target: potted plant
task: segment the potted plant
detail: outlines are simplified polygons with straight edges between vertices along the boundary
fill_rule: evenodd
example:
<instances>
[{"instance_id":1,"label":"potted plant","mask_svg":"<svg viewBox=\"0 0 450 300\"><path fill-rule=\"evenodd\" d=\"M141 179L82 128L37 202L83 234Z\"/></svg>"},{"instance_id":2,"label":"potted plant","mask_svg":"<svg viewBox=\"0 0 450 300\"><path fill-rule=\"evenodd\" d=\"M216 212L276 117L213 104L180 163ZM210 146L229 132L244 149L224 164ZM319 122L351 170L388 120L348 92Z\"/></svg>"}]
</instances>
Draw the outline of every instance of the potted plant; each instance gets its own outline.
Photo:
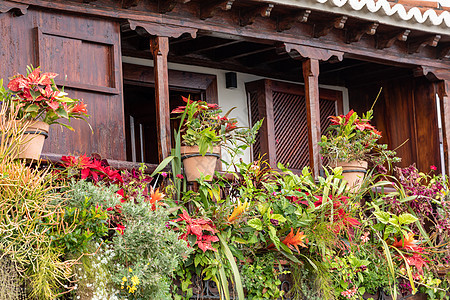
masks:
<instances>
[{"instance_id":1,"label":"potted plant","mask_svg":"<svg viewBox=\"0 0 450 300\"><path fill-rule=\"evenodd\" d=\"M382 137L381 132L369 123L373 116L373 111L371 110L359 117L357 113L352 110L345 115L335 116L330 116L331 124L322 137L319 143L322 157L328 161L329 166L334 167L342 167L344 179L348 182L348 187L352 189L360 186L368 167L368 162L376 166L382 166L386 161L391 162L397 162L401 160L395 157L395 152L387 149L387 144L378 144L377 141Z\"/></svg>"},{"instance_id":2,"label":"potted plant","mask_svg":"<svg viewBox=\"0 0 450 300\"><path fill-rule=\"evenodd\" d=\"M204 175L206 180L210 181L214 172L217 161L220 157L220 146L226 146L228 141L232 141L240 140L247 143L249 137L254 137L260 125L261 121L251 129L243 129L237 130L237 119L229 119L228 116L232 109L227 112L223 117L220 116L221 110L217 104L210 104L204 101L193 101L182 96L183 101L186 102L186 106L181 106L173 110L171 113L180 114L181 124L180 123L181 143L181 158L183 163L187 181L194 181Z\"/></svg>"},{"instance_id":3,"label":"potted plant","mask_svg":"<svg viewBox=\"0 0 450 300\"><path fill-rule=\"evenodd\" d=\"M72 130L74 129L70 126L59 122L60 119L83 119L87 117L86 104L76 99L69 98L63 90L59 90L54 81L54 78L59 75L55 73L41 73L40 67L36 68L28 66L26 76L19 74L13 76L5 89L2 80L0 80L0 97L5 104L10 106L10 110L17 111L16 120L10 120L10 122L19 122L18 120L24 121L24 137L19 146L17 157L35 160L39 159L43 146L44 141L48 136L49 126L53 124L58 124Z\"/></svg>"}]
</instances>

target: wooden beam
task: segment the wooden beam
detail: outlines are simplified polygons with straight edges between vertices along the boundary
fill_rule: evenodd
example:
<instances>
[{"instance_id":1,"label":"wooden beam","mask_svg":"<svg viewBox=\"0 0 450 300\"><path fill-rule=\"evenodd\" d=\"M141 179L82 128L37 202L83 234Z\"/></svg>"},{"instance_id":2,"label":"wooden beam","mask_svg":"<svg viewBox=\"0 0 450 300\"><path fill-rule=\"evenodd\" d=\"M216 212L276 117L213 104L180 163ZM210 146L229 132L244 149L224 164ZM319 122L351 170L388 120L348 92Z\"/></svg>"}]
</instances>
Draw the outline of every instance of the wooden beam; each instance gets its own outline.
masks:
<instances>
[{"instance_id":1,"label":"wooden beam","mask_svg":"<svg viewBox=\"0 0 450 300\"><path fill-rule=\"evenodd\" d=\"M307 22L310 14L311 14L311 10L303 10L291 15L282 16L278 21L277 24L277 31L280 32L285 31L291 29L295 22L305 23Z\"/></svg>"},{"instance_id":2,"label":"wooden beam","mask_svg":"<svg viewBox=\"0 0 450 300\"><path fill-rule=\"evenodd\" d=\"M437 46L440 39L441 39L441 35L432 35L430 36L420 37L413 40L409 43L408 48L408 52L409 54L418 53L426 46L436 47Z\"/></svg>"},{"instance_id":3,"label":"wooden beam","mask_svg":"<svg viewBox=\"0 0 450 300\"><path fill-rule=\"evenodd\" d=\"M379 25L379 23L375 22L364 25L361 25L360 27L356 29L352 29L347 32L346 43L348 43L359 42L362 37L364 34L371 35L375 35L377 29Z\"/></svg>"},{"instance_id":4,"label":"wooden beam","mask_svg":"<svg viewBox=\"0 0 450 300\"><path fill-rule=\"evenodd\" d=\"M158 12L163 14L172 11L178 3L180 3L185 4L190 2L192 0L158 0ZM133 0L135 1L137 0Z\"/></svg>"},{"instance_id":5,"label":"wooden beam","mask_svg":"<svg viewBox=\"0 0 450 300\"><path fill-rule=\"evenodd\" d=\"M303 62L303 74L305 85L305 91L307 111L308 133L308 137L310 161L310 167L316 179L319 175L321 164L320 149L318 143L321 137L320 122L320 109L319 86L319 60L315 59L308 59Z\"/></svg>"},{"instance_id":6,"label":"wooden beam","mask_svg":"<svg viewBox=\"0 0 450 300\"><path fill-rule=\"evenodd\" d=\"M412 30L406 29L391 34L387 34L379 35L377 38L377 49L382 49L391 47L394 43L396 41L403 41L403 42L407 41L408 36Z\"/></svg>"},{"instance_id":7,"label":"wooden beam","mask_svg":"<svg viewBox=\"0 0 450 300\"><path fill-rule=\"evenodd\" d=\"M240 26L245 26L253 24L257 16L266 17L270 17L271 12L274 6L274 4L267 4L265 5L264 5L249 9L244 12L240 18Z\"/></svg>"},{"instance_id":8,"label":"wooden beam","mask_svg":"<svg viewBox=\"0 0 450 300\"><path fill-rule=\"evenodd\" d=\"M314 38L318 38L326 35L334 28L339 29L343 29L348 18L347 16L340 16L327 23L318 24L314 26L314 31L313 36Z\"/></svg>"},{"instance_id":9,"label":"wooden beam","mask_svg":"<svg viewBox=\"0 0 450 300\"><path fill-rule=\"evenodd\" d=\"M159 162L170 155L171 147L170 115L169 96L168 67L167 57L169 50L169 41L168 37L155 37L150 40L150 48L153 55L154 65L155 91L156 110L157 120L158 149Z\"/></svg>"},{"instance_id":10,"label":"wooden beam","mask_svg":"<svg viewBox=\"0 0 450 300\"><path fill-rule=\"evenodd\" d=\"M200 19L205 20L214 16L218 10L225 10L223 11L231 10L233 4L235 0L207 0L208 3L200 4Z\"/></svg>"},{"instance_id":11,"label":"wooden beam","mask_svg":"<svg viewBox=\"0 0 450 300\"><path fill-rule=\"evenodd\" d=\"M136 7L140 2L142 0L123 0L122 3L122 8L127 9L132 7Z\"/></svg>"}]
</instances>

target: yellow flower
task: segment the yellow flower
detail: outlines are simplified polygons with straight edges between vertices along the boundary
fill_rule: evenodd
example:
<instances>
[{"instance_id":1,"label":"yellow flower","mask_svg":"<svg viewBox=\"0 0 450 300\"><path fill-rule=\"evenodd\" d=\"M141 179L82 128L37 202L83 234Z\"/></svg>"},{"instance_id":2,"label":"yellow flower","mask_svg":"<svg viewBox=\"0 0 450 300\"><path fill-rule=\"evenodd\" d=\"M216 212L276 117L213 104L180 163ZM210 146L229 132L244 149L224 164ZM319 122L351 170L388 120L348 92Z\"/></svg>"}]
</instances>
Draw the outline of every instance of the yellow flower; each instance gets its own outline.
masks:
<instances>
[{"instance_id":1,"label":"yellow flower","mask_svg":"<svg viewBox=\"0 0 450 300\"><path fill-rule=\"evenodd\" d=\"M128 279L124 276L122 279L123 282L126 282L127 280Z\"/></svg>"},{"instance_id":2,"label":"yellow flower","mask_svg":"<svg viewBox=\"0 0 450 300\"><path fill-rule=\"evenodd\" d=\"M131 268L128 269L129 272L133 272Z\"/></svg>"},{"instance_id":3,"label":"yellow flower","mask_svg":"<svg viewBox=\"0 0 450 300\"><path fill-rule=\"evenodd\" d=\"M137 276L135 275L131 277L131 281L133 284L134 285L138 285L140 282Z\"/></svg>"},{"instance_id":4,"label":"yellow flower","mask_svg":"<svg viewBox=\"0 0 450 300\"><path fill-rule=\"evenodd\" d=\"M136 288L138 287L134 286L129 289L129 293L133 293L138 289Z\"/></svg>"},{"instance_id":5,"label":"yellow flower","mask_svg":"<svg viewBox=\"0 0 450 300\"><path fill-rule=\"evenodd\" d=\"M228 222L232 223L234 221L246 210L248 206L248 202L246 200L242 205L239 200L238 203L238 204L233 211L230 217L228 218Z\"/></svg>"}]
</instances>

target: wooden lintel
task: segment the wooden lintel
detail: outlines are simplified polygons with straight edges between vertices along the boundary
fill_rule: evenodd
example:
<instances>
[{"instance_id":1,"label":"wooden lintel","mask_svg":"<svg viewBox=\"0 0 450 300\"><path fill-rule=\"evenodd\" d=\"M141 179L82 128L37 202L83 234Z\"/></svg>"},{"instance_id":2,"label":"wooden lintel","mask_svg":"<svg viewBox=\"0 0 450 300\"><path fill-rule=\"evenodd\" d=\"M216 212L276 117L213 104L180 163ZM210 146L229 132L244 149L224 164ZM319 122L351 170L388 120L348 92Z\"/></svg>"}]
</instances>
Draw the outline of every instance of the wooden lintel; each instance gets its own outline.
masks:
<instances>
[{"instance_id":1,"label":"wooden lintel","mask_svg":"<svg viewBox=\"0 0 450 300\"><path fill-rule=\"evenodd\" d=\"M373 22L368 24L358 27L360 28L350 30L347 32L346 43L348 43L359 42L364 34L371 35L375 35L377 29L379 25L379 23L375 22Z\"/></svg>"},{"instance_id":2,"label":"wooden lintel","mask_svg":"<svg viewBox=\"0 0 450 300\"><path fill-rule=\"evenodd\" d=\"M97 0L83 0L83 3L89 3L94 2Z\"/></svg>"},{"instance_id":3,"label":"wooden lintel","mask_svg":"<svg viewBox=\"0 0 450 300\"><path fill-rule=\"evenodd\" d=\"M444 45L438 49L438 59L450 59L450 44L445 44L447 45Z\"/></svg>"},{"instance_id":4,"label":"wooden lintel","mask_svg":"<svg viewBox=\"0 0 450 300\"><path fill-rule=\"evenodd\" d=\"M294 58L309 58L324 61L328 61L331 57L335 56L340 61L342 61L344 53L342 52L329 50L320 48L316 48L308 46L284 43L285 51ZM279 54L280 52L279 47L277 49ZM297 51L298 55L295 53Z\"/></svg>"},{"instance_id":5,"label":"wooden lintel","mask_svg":"<svg viewBox=\"0 0 450 300\"><path fill-rule=\"evenodd\" d=\"M307 59L302 64L304 83L305 81L305 93L307 112L308 134L308 138L310 161L310 166L314 176L318 178L321 166L320 152L320 148L318 144L320 141L320 109L319 86L319 61L316 59Z\"/></svg>"},{"instance_id":6,"label":"wooden lintel","mask_svg":"<svg viewBox=\"0 0 450 300\"><path fill-rule=\"evenodd\" d=\"M266 4L261 6L260 6L248 10L243 13L240 19L240 26L245 26L253 24L257 16L266 17L270 17L271 12L274 6L274 4Z\"/></svg>"},{"instance_id":7,"label":"wooden lintel","mask_svg":"<svg viewBox=\"0 0 450 300\"><path fill-rule=\"evenodd\" d=\"M0 13L5 13L12 10L13 11L15 12L15 15L23 15L27 13L27 8L28 10L29 5L23 4L7 1L1 1L0 4Z\"/></svg>"},{"instance_id":8,"label":"wooden lintel","mask_svg":"<svg viewBox=\"0 0 450 300\"><path fill-rule=\"evenodd\" d=\"M337 18L328 23L317 24L314 28L314 32L313 34L314 38L318 38L326 35L334 28L339 29L343 29L348 18L347 16L341 16Z\"/></svg>"},{"instance_id":9,"label":"wooden lintel","mask_svg":"<svg viewBox=\"0 0 450 300\"><path fill-rule=\"evenodd\" d=\"M145 22L132 20L128 20L128 23L131 30L136 30L137 32L139 28L144 29L146 34L149 35L169 37L176 38L180 37L182 34L186 33L190 34L192 38L196 38L197 32L198 30L194 28L170 25L160 24L162 23Z\"/></svg>"},{"instance_id":10,"label":"wooden lintel","mask_svg":"<svg viewBox=\"0 0 450 300\"><path fill-rule=\"evenodd\" d=\"M169 50L169 37L161 37L159 36L154 38L150 39L150 49L153 55L154 67L155 89L155 97L157 121L158 149L159 163L161 161L170 155L171 147L170 113L169 98L168 67L168 63L167 58Z\"/></svg>"},{"instance_id":11,"label":"wooden lintel","mask_svg":"<svg viewBox=\"0 0 450 300\"><path fill-rule=\"evenodd\" d=\"M235 0L208 0L209 4L203 4L203 2L200 6L200 19L204 20L213 17L218 10L230 10Z\"/></svg>"},{"instance_id":12,"label":"wooden lintel","mask_svg":"<svg viewBox=\"0 0 450 300\"><path fill-rule=\"evenodd\" d=\"M277 23L277 31L280 32L288 30L292 28L292 27L296 22L305 23L307 22L310 14L311 14L311 10L303 10L299 12L291 15L288 15L281 17Z\"/></svg>"},{"instance_id":13,"label":"wooden lintel","mask_svg":"<svg viewBox=\"0 0 450 300\"><path fill-rule=\"evenodd\" d=\"M411 54L420 52L421 50L422 49L426 46L436 47L437 46L440 39L441 39L441 35L436 34L436 35L427 36L423 37L417 38L411 41L408 46L408 53Z\"/></svg>"},{"instance_id":14,"label":"wooden lintel","mask_svg":"<svg viewBox=\"0 0 450 300\"><path fill-rule=\"evenodd\" d=\"M407 41L408 36L412 30L406 29L399 31L392 34L388 34L380 35L377 38L377 49L381 49L388 48L392 46L396 40L405 42L406 41Z\"/></svg>"}]
</instances>

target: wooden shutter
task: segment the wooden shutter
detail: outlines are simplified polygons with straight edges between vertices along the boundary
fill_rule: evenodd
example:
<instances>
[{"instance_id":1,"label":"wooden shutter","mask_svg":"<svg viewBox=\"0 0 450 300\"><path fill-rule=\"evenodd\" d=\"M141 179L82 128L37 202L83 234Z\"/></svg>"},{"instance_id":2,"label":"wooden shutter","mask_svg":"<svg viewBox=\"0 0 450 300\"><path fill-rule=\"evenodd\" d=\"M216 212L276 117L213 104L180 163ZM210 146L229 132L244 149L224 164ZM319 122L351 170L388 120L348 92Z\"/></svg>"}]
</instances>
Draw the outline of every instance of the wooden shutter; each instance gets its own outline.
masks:
<instances>
[{"instance_id":1,"label":"wooden shutter","mask_svg":"<svg viewBox=\"0 0 450 300\"><path fill-rule=\"evenodd\" d=\"M305 93L303 85L297 85L268 80L261 80L246 84L249 104L250 119L252 124L264 117L265 121L259 134L256 142L253 146L253 158L257 159L259 155L263 155L273 167L279 162L285 165L289 164L289 169L298 170L310 164L310 156L308 144L308 128ZM330 123L327 117L342 112L342 93L339 91L320 89L320 117L322 134Z\"/></svg>"},{"instance_id":2,"label":"wooden shutter","mask_svg":"<svg viewBox=\"0 0 450 300\"><path fill-rule=\"evenodd\" d=\"M7 55L0 57L0 65L5 66L1 70L1 78L6 78L17 73L24 73L26 64L40 66L43 71L54 72L59 74L56 81L57 85L64 85L70 97L81 99L87 104L88 112L91 116L88 120L92 128L92 132L88 125L82 121L76 120L71 123L75 131L63 130L55 125L51 126L49 137L45 143L43 153L48 154L86 154L97 153L106 158L121 160L125 160L125 145L122 88L120 43L120 24L115 21L65 13L54 10L45 10L30 8L25 15L18 17L13 17L9 14L0 14L0 23L8 25L0 26L0 32L3 37Z\"/></svg>"}]
</instances>

